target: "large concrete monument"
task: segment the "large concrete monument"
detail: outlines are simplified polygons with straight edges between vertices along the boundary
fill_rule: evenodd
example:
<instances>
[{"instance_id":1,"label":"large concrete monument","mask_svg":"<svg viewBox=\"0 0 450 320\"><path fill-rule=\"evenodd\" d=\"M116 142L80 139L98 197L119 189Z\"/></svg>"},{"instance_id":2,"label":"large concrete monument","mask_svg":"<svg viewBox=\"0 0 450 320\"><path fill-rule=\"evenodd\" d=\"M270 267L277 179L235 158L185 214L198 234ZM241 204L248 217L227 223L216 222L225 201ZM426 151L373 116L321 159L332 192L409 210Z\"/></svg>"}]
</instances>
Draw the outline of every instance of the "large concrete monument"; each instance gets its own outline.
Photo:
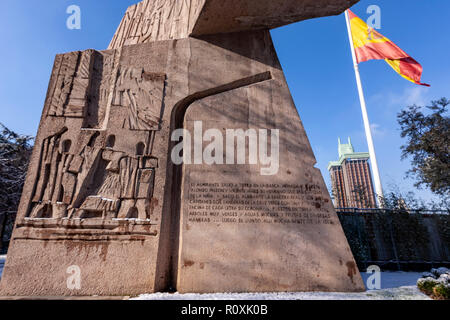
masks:
<instances>
[{"instance_id":1,"label":"large concrete monument","mask_svg":"<svg viewBox=\"0 0 450 320\"><path fill-rule=\"evenodd\" d=\"M129 7L107 51L90 50L57 55L0 288L2 295L127 295L172 290L184 292L361 291L364 286L323 180L292 98L271 40L269 29L311 18L339 14L359 0L147 0ZM184 128L183 165L174 160L182 140L173 137ZM212 163L201 157L209 151L216 161Z\"/></svg>"}]
</instances>

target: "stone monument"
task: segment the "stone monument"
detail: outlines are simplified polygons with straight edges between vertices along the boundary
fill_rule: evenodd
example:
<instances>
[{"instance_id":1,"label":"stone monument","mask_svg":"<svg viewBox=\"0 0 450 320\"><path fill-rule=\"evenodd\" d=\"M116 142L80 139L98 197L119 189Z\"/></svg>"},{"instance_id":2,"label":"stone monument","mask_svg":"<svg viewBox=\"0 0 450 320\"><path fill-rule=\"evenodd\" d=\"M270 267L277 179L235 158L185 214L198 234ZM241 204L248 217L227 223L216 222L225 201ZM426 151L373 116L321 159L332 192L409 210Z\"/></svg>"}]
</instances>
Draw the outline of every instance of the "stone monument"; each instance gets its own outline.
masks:
<instances>
[{"instance_id":1,"label":"stone monument","mask_svg":"<svg viewBox=\"0 0 450 320\"><path fill-rule=\"evenodd\" d=\"M107 50L74 52L56 56L43 112L1 284L0 294L22 296L45 295L125 295L174 290L181 292L361 291L365 289L319 170L314 167L316 161L292 98L271 40L270 29L306 19L339 14L359 0L145 0L129 8ZM193 158L188 147L181 150L184 164L176 163L172 158L181 139L173 139L174 131L183 130L193 136ZM208 143L221 137L229 138L213 147L214 164L202 161L202 152L208 150ZM184 135L182 146L188 146L188 136ZM260 142L269 137L271 142L266 146Z\"/></svg>"}]
</instances>

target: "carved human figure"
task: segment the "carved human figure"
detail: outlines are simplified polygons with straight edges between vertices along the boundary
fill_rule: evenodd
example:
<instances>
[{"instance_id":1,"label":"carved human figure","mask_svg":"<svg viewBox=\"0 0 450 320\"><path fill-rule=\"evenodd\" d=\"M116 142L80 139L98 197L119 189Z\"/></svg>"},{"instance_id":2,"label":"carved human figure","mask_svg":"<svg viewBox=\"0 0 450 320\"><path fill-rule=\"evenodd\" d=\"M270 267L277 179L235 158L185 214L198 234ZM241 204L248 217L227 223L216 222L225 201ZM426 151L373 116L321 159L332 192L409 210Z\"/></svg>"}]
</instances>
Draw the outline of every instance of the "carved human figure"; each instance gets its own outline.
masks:
<instances>
[{"instance_id":1,"label":"carved human figure","mask_svg":"<svg viewBox=\"0 0 450 320\"><path fill-rule=\"evenodd\" d=\"M71 140L66 140L61 143L62 135L68 130L65 128L60 132L43 140L41 157L38 176L38 180L32 201L33 206L30 215L31 218L61 218L65 216L66 208L70 203L74 185L74 176L67 171L74 156L70 154Z\"/></svg>"}]
</instances>

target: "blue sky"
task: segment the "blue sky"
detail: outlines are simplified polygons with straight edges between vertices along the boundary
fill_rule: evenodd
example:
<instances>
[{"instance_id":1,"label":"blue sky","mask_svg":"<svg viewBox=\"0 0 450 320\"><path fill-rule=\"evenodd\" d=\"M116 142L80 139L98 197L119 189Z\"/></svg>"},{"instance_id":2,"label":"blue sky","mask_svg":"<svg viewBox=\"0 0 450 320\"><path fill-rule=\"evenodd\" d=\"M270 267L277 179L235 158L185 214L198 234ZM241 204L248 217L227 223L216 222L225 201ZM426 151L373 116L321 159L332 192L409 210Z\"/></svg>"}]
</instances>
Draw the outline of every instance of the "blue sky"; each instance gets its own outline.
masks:
<instances>
[{"instance_id":1,"label":"blue sky","mask_svg":"<svg viewBox=\"0 0 450 320\"><path fill-rule=\"evenodd\" d=\"M138 0L51 0L41 1L19 0L1 0L0 5L0 38L2 42L0 53L0 122L20 133L35 135L39 122L55 54L91 48L101 50L107 47L127 7ZM422 105L444 96L450 98L450 43L449 39L450 25L450 2L443 0L363 0L351 9L365 21L369 16L366 12L369 5L377 5L381 8L382 20L381 32L422 64L424 68L423 81L432 85L428 88L415 85L401 78L384 61L372 61L361 64L360 69L371 121L382 180L385 190L396 184L403 190L413 190L413 181L405 178L405 173L410 167L409 161L400 161L400 147L403 143L396 120L396 114L403 108L414 103ZM337 159L337 137L345 140L350 136L357 151L367 151L367 147L357 92L344 15L311 20L283 27L272 31L275 46L286 75L293 96L318 161L317 167L321 170L328 184L327 162ZM73 4L80 5L82 14L82 30L70 30L66 29L67 7ZM423 190L417 192L424 200L432 197L429 191Z\"/></svg>"}]
</instances>

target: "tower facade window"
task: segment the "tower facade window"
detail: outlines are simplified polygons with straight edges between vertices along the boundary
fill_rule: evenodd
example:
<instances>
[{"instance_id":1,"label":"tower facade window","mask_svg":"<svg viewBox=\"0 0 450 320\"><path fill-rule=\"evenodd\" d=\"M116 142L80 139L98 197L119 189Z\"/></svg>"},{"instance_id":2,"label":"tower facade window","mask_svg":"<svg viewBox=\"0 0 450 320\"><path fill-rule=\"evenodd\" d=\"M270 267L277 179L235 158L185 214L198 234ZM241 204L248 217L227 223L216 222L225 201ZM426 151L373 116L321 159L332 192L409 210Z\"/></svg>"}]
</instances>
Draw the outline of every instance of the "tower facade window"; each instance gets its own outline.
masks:
<instances>
[{"instance_id":1,"label":"tower facade window","mask_svg":"<svg viewBox=\"0 0 450 320\"><path fill-rule=\"evenodd\" d=\"M347 144L342 144L340 138L338 142L338 148L339 160L330 162L328 167L331 177L333 198L335 207L340 208L376 208L376 203L369 161L370 157L368 153L355 152L349 137Z\"/></svg>"}]
</instances>

